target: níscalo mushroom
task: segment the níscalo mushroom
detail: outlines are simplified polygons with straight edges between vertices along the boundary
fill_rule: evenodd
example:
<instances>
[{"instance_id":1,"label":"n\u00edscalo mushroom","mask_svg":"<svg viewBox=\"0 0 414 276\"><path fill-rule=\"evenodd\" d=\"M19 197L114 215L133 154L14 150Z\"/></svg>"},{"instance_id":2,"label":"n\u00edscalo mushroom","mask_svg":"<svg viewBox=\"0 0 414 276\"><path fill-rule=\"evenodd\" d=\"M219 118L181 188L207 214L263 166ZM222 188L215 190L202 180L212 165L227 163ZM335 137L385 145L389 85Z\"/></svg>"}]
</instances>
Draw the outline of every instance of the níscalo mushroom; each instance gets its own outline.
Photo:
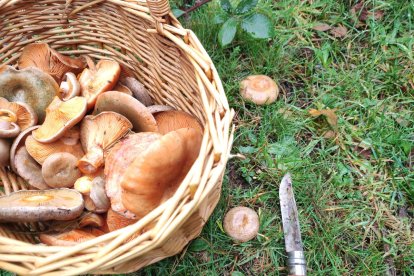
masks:
<instances>
[{"instance_id":1,"label":"n\u00edscalo mushroom","mask_svg":"<svg viewBox=\"0 0 414 276\"><path fill-rule=\"evenodd\" d=\"M251 75L246 78L241 82L240 87L240 93L242 97L246 100L254 103L258 105L267 105L273 103L276 99L279 93L279 89L275 81L269 77L264 75Z\"/></svg>"},{"instance_id":2,"label":"n\u00edscalo mushroom","mask_svg":"<svg viewBox=\"0 0 414 276\"><path fill-rule=\"evenodd\" d=\"M202 134L203 132L203 128L196 117L190 114L183 111L177 110L171 110L167 111L161 112L155 114L154 117L158 125L159 133L163 134L167 134L169 132L177 130L181 128L193 128L197 130Z\"/></svg>"}]
</instances>

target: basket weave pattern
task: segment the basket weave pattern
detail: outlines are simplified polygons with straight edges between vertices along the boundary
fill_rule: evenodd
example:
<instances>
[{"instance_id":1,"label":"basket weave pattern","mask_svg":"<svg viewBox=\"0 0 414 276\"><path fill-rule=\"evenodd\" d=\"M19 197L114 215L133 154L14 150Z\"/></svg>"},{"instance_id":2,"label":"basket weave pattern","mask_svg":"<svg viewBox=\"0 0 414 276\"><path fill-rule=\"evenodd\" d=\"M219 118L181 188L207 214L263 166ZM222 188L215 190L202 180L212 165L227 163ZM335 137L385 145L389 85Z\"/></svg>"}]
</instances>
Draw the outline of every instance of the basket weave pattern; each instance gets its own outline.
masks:
<instances>
[{"instance_id":1,"label":"basket weave pattern","mask_svg":"<svg viewBox=\"0 0 414 276\"><path fill-rule=\"evenodd\" d=\"M220 196L221 183L233 139L232 112L229 107L220 79L210 58L193 32L183 28L170 12L170 7L167 0L156 1L110 0L81 1L73 0L62 1L52 0L25 1L21 0L0 0L0 64L16 64L23 46L35 42L45 42L65 55L88 55L96 59L113 59L145 85L156 103L169 105L197 116L204 126L204 135L199 157L173 197L134 224L72 247L65 247L38 245L36 231L42 230L42 225L34 223L0 227L0 268L24 275L75 275L87 273L102 274L123 273L135 271L144 266L180 252L189 241L197 236L216 205ZM4 188L4 194L30 188L22 179L7 168L0 168L0 183Z\"/></svg>"}]
</instances>

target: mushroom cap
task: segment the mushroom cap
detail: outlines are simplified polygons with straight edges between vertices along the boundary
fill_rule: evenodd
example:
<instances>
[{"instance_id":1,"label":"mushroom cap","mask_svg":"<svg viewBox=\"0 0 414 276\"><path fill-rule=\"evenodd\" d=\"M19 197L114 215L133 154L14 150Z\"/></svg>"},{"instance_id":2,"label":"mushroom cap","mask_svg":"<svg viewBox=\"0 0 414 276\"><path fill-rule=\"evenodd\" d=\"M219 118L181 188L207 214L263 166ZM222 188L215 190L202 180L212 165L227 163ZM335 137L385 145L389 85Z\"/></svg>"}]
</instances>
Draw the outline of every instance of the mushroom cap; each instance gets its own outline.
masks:
<instances>
[{"instance_id":1,"label":"mushroom cap","mask_svg":"<svg viewBox=\"0 0 414 276\"><path fill-rule=\"evenodd\" d=\"M105 181L104 177L102 177L98 176L93 179L92 184L89 195L95 206L96 207L95 212L98 213L103 213L107 212L110 207L110 203L109 199L106 194L105 187Z\"/></svg>"},{"instance_id":2,"label":"mushroom cap","mask_svg":"<svg viewBox=\"0 0 414 276\"><path fill-rule=\"evenodd\" d=\"M97 236L99 236L94 233L83 230L78 229L74 229L63 233L51 234L40 234L39 237L40 241L45 244L52 246L73 246L86 241L96 238Z\"/></svg>"},{"instance_id":3,"label":"mushroom cap","mask_svg":"<svg viewBox=\"0 0 414 276\"><path fill-rule=\"evenodd\" d=\"M25 142L26 138L30 135L32 131L39 127L40 126L32 126L34 127L30 127L23 131L15 138L11 147L10 154L10 165L13 171L17 173L16 167L15 167L14 163L16 151L23 145L25 144Z\"/></svg>"},{"instance_id":4,"label":"mushroom cap","mask_svg":"<svg viewBox=\"0 0 414 276\"><path fill-rule=\"evenodd\" d=\"M76 218L81 215L84 207L83 199L81 194L74 190L68 189L55 189L51 190L44 190L40 191L36 190L27 190L14 192L6 196L0 197L0 221L13 222L35 222L53 220L71 220Z\"/></svg>"},{"instance_id":5,"label":"mushroom cap","mask_svg":"<svg viewBox=\"0 0 414 276\"><path fill-rule=\"evenodd\" d=\"M107 196L110 198L111 204L111 208L118 213L130 219L135 219L136 215L126 210L122 203L122 190L120 186L120 182L126 170L133 160L149 147L151 143L163 137L159 133L143 132L129 135L120 141L111 148L106 157L105 162L105 167L104 171L105 177L105 188Z\"/></svg>"},{"instance_id":6,"label":"mushroom cap","mask_svg":"<svg viewBox=\"0 0 414 276\"><path fill-rule=\"evenodd\" d=\"M103 227L106 222L103 217L97 214L88 212L82 216L79 222L79 227L83 228L84 227L90 226L91 227Z\"/></svg>"},{"instance_id":7,"label":"mushroom cap","mask_svg":"<svg viewBox=\"0 0 414 276\"><path fill-rule=\"evenodd\" d=\"M21 177L27 181L29 185L38 189L44 190L49 188L43 179L40 165L31 157L27 151L25 146L21 146L21 147L17 149L14 159L14 166L17 172Z\"/></svg>"},{"instance_id":8,"label":"mushroom cap","mask_svg":"<svg viewBox=\"0 0 414 276\"><path fill-rule=\"evenodd\" d=\"M84 116L86 112L86 99L83 97L75 97L65 102L62 101L56 96L50 105L46 108L46 118L43 124L37 129L32 133L33 138L37 140L38 142L47 143L55 142L63 136L64 136L65 132L74 126L81 121Z\"/></svg>"},{"instance_id":9,"label":"mushroom cap","mask_svg":"<svg viewBox=\"0 0 414 276\"><path fill-rule=\"evenodd\" d=\"M37 115L33 109L33 108L28 105L28 104L21 102L9 102L7 99L0 97L0 109L5 109L10 111L14 113L17 117L16 124L20 127L21 131L22 131L37 124Z\"/></svg>"},{"instance_id":10,"label":"mushroom cap","mask_svg":"<svg viewBox=\"0 0 414 276\"><path fill-rule=\"evenodd\" d=\"M127 94L131 96L133 96L132 92L129 88L122 84L118 81L118 82L114 88L113 87L113 91L116 91Z\"/></svg>"},{"instance_id":11,"label":"mushroom cap","mask_svg":"<svg viewBox=\"0 0 414 276\"><path fill-rule=\"evenodd\" d=\"M273 103L276 99L279 93L279 89L275 81L269 77L264 75L251 75L246 78L241 82L240 87L240 91L241 95L244 99L252 102L258 105L267 105Z\"/></svg>"},{"instance_id":12,"label":"mushroom cap","mask_svg":"<svg viewBox=\"0 0 414 276\"><path fill-rule=\"evenodd\" d=\"M123 84L132 91L133 96L140 102L145 106L149 106L153 104L153 102L145 86L136 79L132 77L128 77L121 79L121 81L122 85Z\"/></svg>"},{"instance_id":13,"label":"mushroom cap","mask_svg":"<svg viewBox=\"0 0 414 276\"><path fill-rule=\"evenodd\" d=\"M107 222L108 230L111 232L125 227L129 225L133 224L138 221L137 220L131 219L129 219L119 214L113 210L111 209L109 209L107 213L106 224Z\"/></svg>"},{"instance_id":14,"label":"mushroom cap","mask_svg":"<svg viewBox=\"0 0 414 276\"><path fill-rule=\"evenodd\" d=\"M103 153L108 147L112 145L129 132L132 127L132 125L128 119L118 113L112 112L103 112L94 116L89 115L84 118L81 124L81 143L86 153L87 154L78 161L78 166L81 171L86 174L90 174L96 172L103 163Z\"/></svg>"},{"instance_id":15,"label":"mushroom cap","mask_svg":"<svg viewBox=\"0 0 414 276\"><path fill-rule=\"evenodd\" d=\"M84 175L76 180L74 185L74 189L75 189L84 195L89 195L92 185L92 183L93 177L86 175Z\"/></svg>"},{"instance_id":16,"label":"mushroom cap","mask_svg":"<svg viewBox=\"0 0 414 276\"><path fill-rule=\"evenodd\" d=\"M11 123L6 121L0 120L0 138L13 138L17 136L20 132L21 131L19 126L15 123Z\"/></svg>"},{"instance_id":17,"label":"mushroom cap","mask_svg":"<svg viewBox=\"0 0 414 276\"><path fill-rule=\"evenodd\" d=\"M11 142L8 140L4 139L0 139L0 167L5 167L9 165L10 159L10 154Z\"/></svg>"},{"instance_id":18,"label":"mushroom cap","mask_svg":"<svg viewBox=\"0 0 414 276\"><path fill-rule=\"evenodd\" d=\"M5 97L8 101L13 102L25 103L34 109L37 115L39 122L43 122L45 115L45 110L52 101L54 97L59 90L59 86L51 76L33 67L21 70L17 70L10 66L5 66L0 66L0 97Z\"/></svg>"},{"instance_id":19,"label":"mushroom cap","mask_svg":"<svg viewBox=\"0 0 414 276\"><path fill-rule=\"evenodd\" d=\"M176 109L170 106L164 105L150 105L152 106L148 106L147 108L151 113L151 114L155 115L157 113L167 111L175 110Z\"/></svg>"},{"instance_id":20,"label":"mushroom cap","mask_svg":"<svg viewBox=\"0 0 414 276\"><path fill-rule=\"evenodd\" d=\"M81 72L86 65L84 61L80 58L73 58L63 55L59 53L55 50L49 47L49 45L45 43L33 43L24 47L19 59L18 64L19 69L30 67L36 67L46 73L50 75L59 83L65 73L70 72L77 74Z\"/></svg>"},{"instance_id":21,"label":"mushroom cap","mask_svg":"<svg viewBox=\"0 0 414 276\"><path fill-rule=\"evenodd\" d=\"M121 180L120 184L123 190L122 195L122 202L126 209L140 217L144 216L159 205L161 201L172 195L178 187L188 172L198 156L200 149L202 139L202 135L196 130L191 128L186 128L168 133L157 140L150 144L148 148L136 157L126 170Z\"/></svg>"},{"instance_id":22,"label":"mushroom cap","mask_svg":"<svg viewBox=\"0 0 414 276\"><path fill-rule=\"evenodd\" d=\"M259 218L256 212L250 208L246 207L239 207L241 206L230 209L225 216L223 225L225 231L231 238L237 242L245 242L250 240L257 236L259 229L260 224L259 222Z\"/></svg>"},{"instance_id":23,"label":"mushroom cap","mask_svg":"<svg viewBox=\"0 0 414 276\"><path fill-rule=\"evenodd\" d=\"M60 89L57 96L63 101L66 101L70 99L80 95L80 88L81 90L80 84L76 77L74 73L70 72L69 72L64 75L63 80L60 85Z\"/></svg>"},{"instance_id":24,"label":"mushroom cap","mask_svg":"<svg viewBox=\"0 0 414 276\"><path fill-rule=\"evenodd\" d=\"M81 158L84 154L82 146L80 142L80 131L79 127L75 126L64 133L63 137L56 141L51 143L41 143L34 139L32 135L27 137L25 143L26 148L29 153L39 164L43 164L47 157L55 153L64 152L70 153L75 156L77 160Z\"/></svg>"},{"instance_id":25,"label":"mushroom cap","mask_svg":"<svg viewBox=\"0 0 414 276\"><path fill-rule=\"evenodd\" d=\"M132 124L134 132L157 132L158 130L157 124L153 116L144 105L134 98L126 94L115 91L109 91L102 94L98 97L95 105L94 114L98 114L104 111L112 111L120 114L126 117Z\"/></svg>"},{"instance_id":26,"label":"mushroom cap","mask_svg":"<svg viewBox=\"0 0 414 276\"><path fill-rule=\"evenodd\" d=\"M111 60L101 60L97 63L96 68L84 69L82 73L79 78L81 89L82 96L87 98L88 105L88 109L93 108L97 97L102 93L111 90L116 84L119 78L121 69L119 63Z\"/></svg>"},{"instance_id":27,"label":"mushroom cap","mask_svg":"<svg viewBox=\"0 0 414 276\"><path fill-rule=\"evenodd\" d=\"M154 117L158 125L159 133L163 134L183 128L193 128L197 130L202 134L203 132L203 128L199 122L197 118L183 111L177 110L168 111L160 112L154 115Z\"/></svg>"},{"instance_id":28,"label":"mushroom cap","mask_svg":"<svg viewBox=\"0 0 414 276\"><path fill-rule=\"evenodd\" d=\"M43 178L47 185L53 188L68 188L73 186L75 182L81 175L81 174L77 167L77 163L78 159L73 155L69 153L65 152L58 152L60 153L55 153L46 158L42 166L42 174Z\"/></svg>"}]
</instances>

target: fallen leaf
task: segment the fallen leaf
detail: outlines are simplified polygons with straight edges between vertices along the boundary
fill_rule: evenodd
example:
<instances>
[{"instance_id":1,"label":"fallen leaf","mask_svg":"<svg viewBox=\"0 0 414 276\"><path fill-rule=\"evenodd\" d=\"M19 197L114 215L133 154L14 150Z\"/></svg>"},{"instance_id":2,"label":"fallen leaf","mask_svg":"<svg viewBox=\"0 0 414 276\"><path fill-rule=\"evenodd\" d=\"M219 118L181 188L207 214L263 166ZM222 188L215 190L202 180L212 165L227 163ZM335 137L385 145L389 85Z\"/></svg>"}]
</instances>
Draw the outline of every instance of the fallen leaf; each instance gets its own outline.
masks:
<instances>
[{"instance_id":1,"label":"fallen leaf","mask_svg":"<svg viewBox=\"0 0 414 276\"><path fill-rule=\"evenodd\" d=\"M354 149L355 153L356 152L365 159L367 160L371 159L371 154L372 154L370 149L366 149L362 147L358 146L355 146Z\"/></svg>"},{"instance_id":2,"label":"fallen leaf","mask_svg":"<svg viewBox=\"0 0 414 276\"><path fill-rule=\"evenodd\" d=\"M331 29L330 32L335 38L342 38L346 36L347 34L347 28L344 26L341 25L337 27Z\"/></svg>"},{"instance_id":3,"label":"fallen leaf","mask_svg":"<svg viewBox=\"0 0 414 276\"><path fill-rule=\"evenodd\" d=\"M329 25L324 23L321 24L317 25L312 28L314 30L318 31L325 32L333 28Z\"/></svg>"},{"instance_id":4,"label":"fallen leaf","mask_svg":"<svg viewBox=\"0 0 414 276\"><path fill-rule=\"evenodd\" d=\"M381 20L384 16L384 11L381 10L369 11L367 7L365 6L364 5L364 1L361 1L352 7L350 11L352 15L357 16L360 21L365 22L369 19L372 18L375 20Z\"/></svg>"},{"instance_id":5,"label":"fallen leaf","mask_svg":"<svg viewBox=\"0 0 414 276\"><path fill-rule=\"evenodd\" d=\"M336 132L331 130L327 130L329 131L326 131L323 135L324 138L328 139L335 138L336 136Z\"/></svg>"},{"instance_id":6,"label":"fallen leaf","mask_svg":"<svg viewBox=\"0 0 414 276\"><path fill-rule=\"evenodd\" d=\"M338 118L336 114L335 113L336 109L325 109L321 110L311 109L310 111L309 109L309 114L313 117L317 117L321 115L324 115L327 119L327 121L331 127L336 128L337 126Z\"/></svg>"}]
</instances>

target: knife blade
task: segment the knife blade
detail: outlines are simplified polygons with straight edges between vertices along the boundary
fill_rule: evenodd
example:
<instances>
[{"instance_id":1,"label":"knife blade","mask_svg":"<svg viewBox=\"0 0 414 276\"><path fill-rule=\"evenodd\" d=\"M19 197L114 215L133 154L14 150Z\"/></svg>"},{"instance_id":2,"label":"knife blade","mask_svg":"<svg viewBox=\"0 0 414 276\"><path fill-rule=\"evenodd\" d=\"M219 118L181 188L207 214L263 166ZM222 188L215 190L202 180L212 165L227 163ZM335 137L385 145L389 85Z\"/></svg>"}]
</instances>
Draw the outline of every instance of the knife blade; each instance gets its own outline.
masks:
<instances>
[{"instance_id":1,"label":"knife blade","mask_svg":"<svg viewBox=\"0 0 414 276\"><path fill-rule=\"evenodd\" d=\"M282 179L279 189L279 194L283 228L285 240L285 247L288 257L288 266L290 275L306 275L306 264L304 255L299 222L297 209L292 186L292 182L290 174L288 172Z\"/></svg>"}]
</instances>

